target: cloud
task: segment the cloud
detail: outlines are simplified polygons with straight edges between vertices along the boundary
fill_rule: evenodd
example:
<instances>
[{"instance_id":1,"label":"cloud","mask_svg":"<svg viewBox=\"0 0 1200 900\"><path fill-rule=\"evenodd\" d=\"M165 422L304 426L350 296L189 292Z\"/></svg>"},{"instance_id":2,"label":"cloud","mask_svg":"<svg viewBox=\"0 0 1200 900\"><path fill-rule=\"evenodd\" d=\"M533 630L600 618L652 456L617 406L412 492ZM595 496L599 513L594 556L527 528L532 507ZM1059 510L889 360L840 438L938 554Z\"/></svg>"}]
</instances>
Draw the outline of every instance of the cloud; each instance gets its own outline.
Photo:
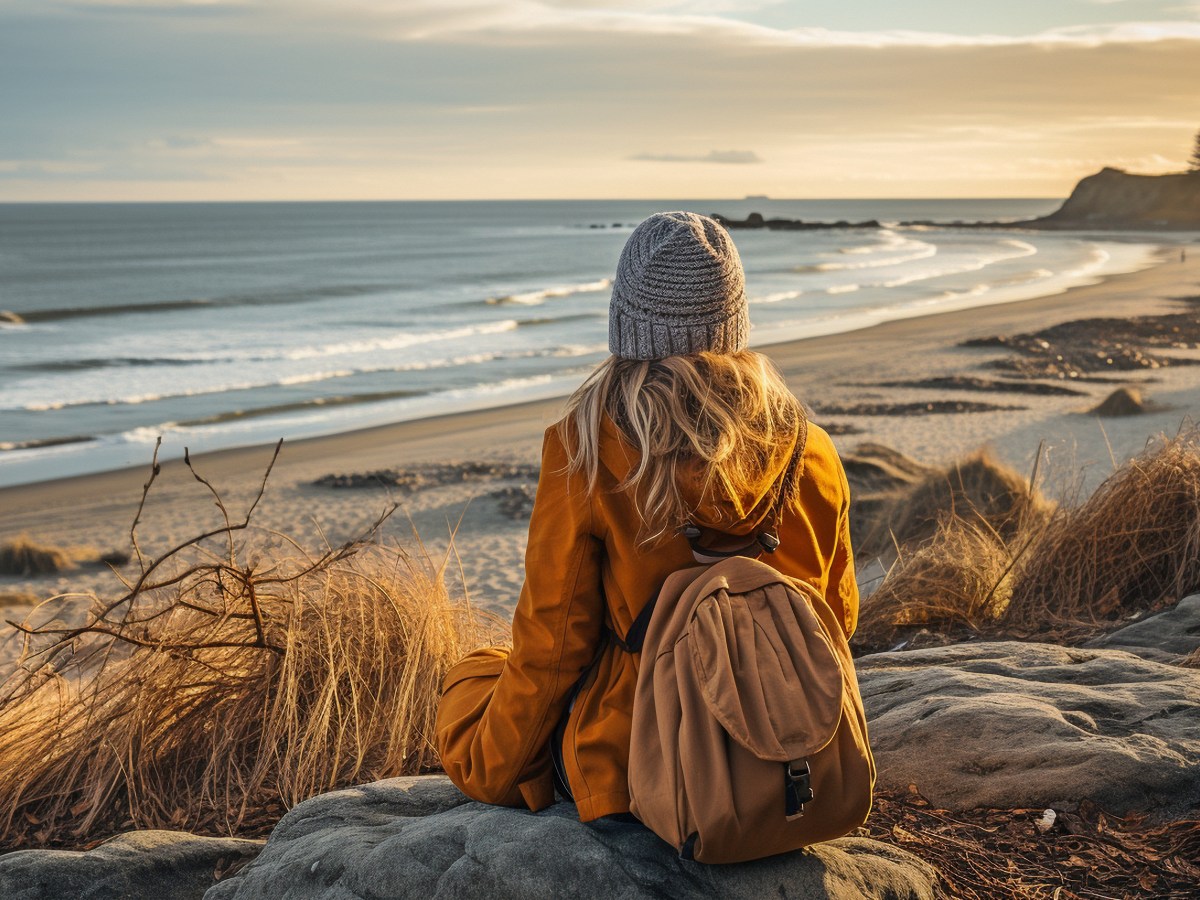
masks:
<instances>
[{"instance_id":1,"label":"cloud","mask_svg":"<svg viewBox=\"0 0 1200 900\"><path fill-rule=\"evenodd\" d=\"M1199 107L1200 45L1170 23L1075 27L1025 37L774 28L716 15L720 2L607 0L606 6L569 0L320 0L247 0L235 15L185 19L153 15L86 15L44 0L1 0L0 10L21 8L19 16L0 13L0 81L23 85L21 92L0 92L0 169L10 173L0 198L434 198L742 196L753 191L779 196L1054 196L1109 160L1160 169L1191 146ZM90 178L10 161L51 160L65 155L72 161L105 166Z\"/></svg>"},{"instance_id":2,"label":"cloud","mask_svg":"<svg viewBox=\"0 0 1200 900\"><path fill-rule=\"evenodd\" d=\"M763 159L754 151L742 150L734 150L722 151L713 150L704 155L639 153L628 158L632 160L675 163L709 163L742 165L764 163Z\"/></svg>"},{"instance_id":3,"label":"cloud","mask_svg":"<svg viewBox=\"0 0 1200 900\"><path fill-rule=\"evenodd\" d=\"M402 41L491 42L543 42L570 34L639 34L663 37L709 35L750 45L807 48L840 48L1050 46L1099 46L1112 43L1143 43L1174 39L1200 40L1200 21L1137 21L1064 26L1021 35L956 33L903 29L887 29L852 31L818 27L779 28L717 13L748 11L735 3L661 2L647 4L575 2L547 0L504 0L485 4L469 0L411 0L400 8L376 1L373 12L382 20L394 22L391 38Z\"/></svg>"}]
</instances>

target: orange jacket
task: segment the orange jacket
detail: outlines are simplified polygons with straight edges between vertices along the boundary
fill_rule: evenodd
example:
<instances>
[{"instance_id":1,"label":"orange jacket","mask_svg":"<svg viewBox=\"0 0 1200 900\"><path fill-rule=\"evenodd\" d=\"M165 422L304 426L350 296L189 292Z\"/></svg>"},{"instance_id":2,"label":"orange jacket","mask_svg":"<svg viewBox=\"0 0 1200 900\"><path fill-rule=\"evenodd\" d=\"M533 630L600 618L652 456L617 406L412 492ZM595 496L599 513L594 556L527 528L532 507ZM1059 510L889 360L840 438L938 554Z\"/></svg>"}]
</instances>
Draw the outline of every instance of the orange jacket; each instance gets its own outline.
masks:
<instances>
[{"instance_id":1,"label":"orange jacket","mask_svg":"<svg viewBox=\"0 0 1200 900\"><path fill-rule=\"evenodd\" d=\"M605 419L602 426L599 482L591 491L585 475L566 475L567 455L555 426L545 432L541 473L530 522L525 583L513 617L511 653L497 647L476 651L452 667L445 680L436 726L438 747L445 772L465 794L481 801L538 810L555 802L549 742L579 676L597 661L570 709L562 751L567 778L582 821L630 810L627 780L631 718L638 659L602 639L607 626L624 636L637 615L671 572L696 564L686 539L678 535L650 549L638 545L639 518L630 493L615 490L639 458L615 426ZM786 510L779 523L780 548L765 560L784 573L813 584L850 637L857 621L858 601L848 526L849 491L841 462L827 433L810 423L796 481L802 511ZM744 515L738 527L723 526L726 533L750 533L770 514L770 490L792 456L793 447L782 447L758 492L737 504ZM704 505L700 505L695 524L706 526Z\"/></svg>"}]
</instances>

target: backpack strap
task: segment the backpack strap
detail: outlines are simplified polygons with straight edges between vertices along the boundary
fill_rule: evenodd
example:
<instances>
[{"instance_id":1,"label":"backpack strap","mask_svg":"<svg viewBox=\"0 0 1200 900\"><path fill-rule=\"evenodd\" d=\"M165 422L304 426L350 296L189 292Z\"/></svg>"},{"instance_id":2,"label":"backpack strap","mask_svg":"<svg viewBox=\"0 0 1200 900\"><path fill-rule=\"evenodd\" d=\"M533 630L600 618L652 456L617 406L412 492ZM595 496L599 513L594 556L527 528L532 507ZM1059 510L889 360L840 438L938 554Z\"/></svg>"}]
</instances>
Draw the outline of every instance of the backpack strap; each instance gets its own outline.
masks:
<instances>
[{"instance_id":1,"label":"backpack strap","mask_svg":"<svg viewBox=\"0 0 1200 900\"><path fill-rule=\"evenodd\" d=\"M659 597L657 592L643 607L629 628L623 639L611 625L607 626L608 634L613 644L623 651L630 654L637 653L641 651L650 622Z\"/></svg>"},{"instance_id":2,"label":"backpack strap","mask_svg":"<svg viewBox=\"0 0 1200 900\"><path fill-rule=\"evenodd\" d=\"M701 530L689 521L679 531L688 541L697 562L707 564L737 556L757 556L764 552L773 554L780 544L777 529L765 530L755 535L744 545L728 550L718 550L700 545Z\"/></svg>"},{"instance_id":3,"label":"backpack strap","mask_svg":"<svg viewBox=\"0 0 1200 900\"><path fill-rule=\"evenodd\" d=\"M800 469L807 436L807 420L802 416L799 433L793 454L783 475L778 484L778 491L771 511L769 528L754 535L743 546L723 551L702 546L699 541L702 531L689 520L678 532L687 539L697 563L706 565L737 556L756 557L763 553L774 553L781 543L778 532L783 510L792 491ZM627 653L640 653L659 596L657 592L642 608L623 638L610 623L606 625L607 634L615 646Z\"/></svg>"}]
</instances>

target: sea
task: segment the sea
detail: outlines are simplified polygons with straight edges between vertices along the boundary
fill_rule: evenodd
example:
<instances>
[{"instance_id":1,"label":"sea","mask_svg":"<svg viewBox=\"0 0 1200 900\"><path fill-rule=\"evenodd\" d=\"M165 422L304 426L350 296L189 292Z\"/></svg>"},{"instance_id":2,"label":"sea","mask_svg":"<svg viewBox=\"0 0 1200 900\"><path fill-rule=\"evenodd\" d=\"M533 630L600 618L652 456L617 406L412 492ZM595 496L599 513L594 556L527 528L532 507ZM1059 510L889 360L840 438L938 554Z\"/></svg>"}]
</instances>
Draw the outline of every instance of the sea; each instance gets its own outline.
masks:
<instances>
[{"instance_id":1,"label":"sea","mask_svg":"<svg viewBox=\"0 0 1200 900\"><path fill-rule=\"evenodd\" d=\"M754 346L860 329L883 321L1037 297L1153 264L1156 243L1089 235L956 227L956 223L1019 221L1056 209L1058 200L747 200L118 204L0 204L0 487L148 463L157 437L163 440L161 457L307 437L566 394L606 355L607 306L617 257L634 224L655 211L678 208L741 219L750 213L827 222L878 220L880 226L804 231L737 230L734 235L746 270ZM943 227L901 226L908 221L933 221Z\"/></svg>"}]
</instances>

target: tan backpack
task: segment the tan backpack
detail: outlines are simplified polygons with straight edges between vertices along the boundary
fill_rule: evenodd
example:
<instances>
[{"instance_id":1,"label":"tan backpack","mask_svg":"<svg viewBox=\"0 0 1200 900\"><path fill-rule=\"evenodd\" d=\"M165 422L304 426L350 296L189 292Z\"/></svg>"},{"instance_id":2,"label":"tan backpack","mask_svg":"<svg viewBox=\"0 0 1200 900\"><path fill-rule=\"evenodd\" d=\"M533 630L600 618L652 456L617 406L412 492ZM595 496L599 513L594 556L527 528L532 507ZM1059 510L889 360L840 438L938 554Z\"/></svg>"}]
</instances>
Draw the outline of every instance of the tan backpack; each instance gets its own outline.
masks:
<instances>
[{"instance_id":1,"label":"tan backpack","mask_svg":"<svg viewBox=\"0 0 1200 900\"><path fill-rule=\"evenodd\" d=\"M629 775L632 813L687 858L709 863L739 862L774 855L847 834L864 822L870 809L876 769L868 744L864 713L847 641L832 611L812 586L744 555L730 555L713 564L674 572L619 646L642 655L634 702Z\"/></svg>"}]
</instances>

